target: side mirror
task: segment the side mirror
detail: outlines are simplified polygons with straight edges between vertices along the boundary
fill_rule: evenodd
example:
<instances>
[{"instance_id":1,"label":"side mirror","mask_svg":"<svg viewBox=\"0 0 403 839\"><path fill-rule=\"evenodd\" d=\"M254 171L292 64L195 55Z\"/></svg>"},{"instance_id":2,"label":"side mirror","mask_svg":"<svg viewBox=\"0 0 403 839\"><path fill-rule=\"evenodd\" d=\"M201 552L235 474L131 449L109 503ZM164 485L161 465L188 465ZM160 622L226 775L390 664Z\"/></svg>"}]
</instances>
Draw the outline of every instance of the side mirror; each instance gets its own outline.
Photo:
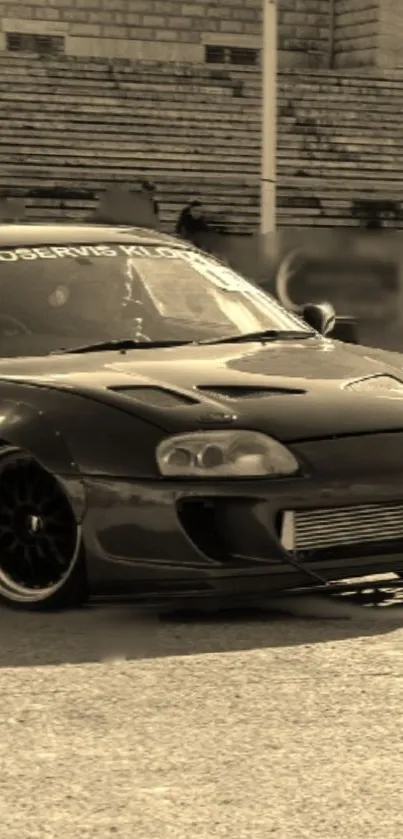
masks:
<instances>
[{"instance_id":1,"label":"side mirror","mask_svg":"<svg viewBox=\"0 0 403 839\"><path fill-rule=\"evenodd\" d=\"M332 305L328 303L317 304L309 303L303 307L302 315L307 325L324 336L325 336L332 332L336 324L336 314Z\"/></svg>"},{"instance_id":2,"label":"side mirror","mask_svg":"<svg viewBox=\"0 0 403 839\"><path fill-rule=\"evenodd\" d=\"M336 319L336 324L331 336L333 338L344 343L359 344L358 327L356 320L352 317L344 316L338 316Z\"/></svg>"}]
</instances>

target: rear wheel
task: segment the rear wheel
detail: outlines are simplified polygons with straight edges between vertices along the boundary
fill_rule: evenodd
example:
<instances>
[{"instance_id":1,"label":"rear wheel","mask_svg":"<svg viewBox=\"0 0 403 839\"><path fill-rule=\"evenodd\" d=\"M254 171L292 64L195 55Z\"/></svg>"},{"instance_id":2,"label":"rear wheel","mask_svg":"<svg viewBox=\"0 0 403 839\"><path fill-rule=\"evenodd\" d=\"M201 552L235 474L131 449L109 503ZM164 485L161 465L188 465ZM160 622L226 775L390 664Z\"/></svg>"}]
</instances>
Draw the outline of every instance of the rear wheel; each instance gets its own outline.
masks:
<instances>
[{"instance_id":1,"label":"rear wheel","mask_svg":"<svg viewBox=\"0 0 403 839\"><path fill-rule=\"evenodd\" d=\"M32 456L16 448L7 447L0 452L0 599L11 607L36 611L78 606L87 598L87 590L84 558L81 543L81 531L66 493L57 479L40 465Z\"/></svg>"}]
</instances>

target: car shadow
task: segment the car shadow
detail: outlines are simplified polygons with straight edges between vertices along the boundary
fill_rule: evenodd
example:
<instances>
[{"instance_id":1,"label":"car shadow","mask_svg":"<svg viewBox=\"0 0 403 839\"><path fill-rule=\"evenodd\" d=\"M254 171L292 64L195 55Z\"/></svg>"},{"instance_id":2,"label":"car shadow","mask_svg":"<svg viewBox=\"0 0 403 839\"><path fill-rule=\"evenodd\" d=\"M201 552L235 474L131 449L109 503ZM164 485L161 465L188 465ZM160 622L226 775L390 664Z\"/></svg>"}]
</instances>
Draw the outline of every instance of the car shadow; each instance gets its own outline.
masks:
<instances>
[{"instance_id":1,"label":"car shadow","mask_svg":"<svg viewBox=\"0 0 403 839\"><path fill-rule=\"evenodd\" d=\"M303 646L389 633L401 628L403 624L403 604L385 608L370 608L325 602L319 598L308 597L297 601L286 598L267 605L265 611L236 611L226 614L200 616L195 614L182 615L175 613L163 619L154 613L126 607L102 607L90 606L81 610L49 614L23 613L0 609L0 668L29 667L53 665L94 663L124 659L129 660L249 651L259 649Z\"/></svg>"}]
</instances>

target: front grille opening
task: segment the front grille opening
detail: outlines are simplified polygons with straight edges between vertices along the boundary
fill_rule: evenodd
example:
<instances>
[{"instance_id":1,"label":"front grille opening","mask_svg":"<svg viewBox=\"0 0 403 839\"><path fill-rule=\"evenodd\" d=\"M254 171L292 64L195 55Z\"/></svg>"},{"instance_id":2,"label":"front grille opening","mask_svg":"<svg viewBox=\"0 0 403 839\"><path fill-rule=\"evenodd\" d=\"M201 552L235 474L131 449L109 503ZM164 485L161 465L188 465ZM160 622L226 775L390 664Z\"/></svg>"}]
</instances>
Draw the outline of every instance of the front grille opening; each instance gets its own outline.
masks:
<instances>
[{"instance_id":1,"label":"front grille opening","mask_svg":"<svg viewBox=\"0 0 403 839\"><path fill-rule=\"evenodd\" d=\"M284 520L284 511L277 511L274 516L273 522L274 530L279 541L281 540L283 530Z\"/></svg>"},{"instance_id":2,"label":"front grille opening","mask_svg":"<svg viewBox=\"0 0 403 839\"><path fill-rule=\"evenodd\" d=\"M32 33L7 32L6 35L6 49L10 52L27 52L42 55L56 55L64 53L65 49L65 40L64 36L60 36Z\"/></svg>"},{"instance_id":3,"label":"front grille opening","mask_svg":"<svg viewBox=\"0 0 403 839\"><path fill-rule=\"evenodd\" d=\"M366 556L401 554L403 541L403 504L396 504L380 505L371 504L352 507L341 507L297 510L279 512L275 520L275 530L284 549L296 555L302 562L306 561L356 559Z\"/></svg>"},{"instance_id":4,"label":"front grille opening","mask_svg":"<svg viewBox=\"0 0 403 839\"><path fill-rule=\"evenodd\" d=\"M390 542L396 539L403 540L403 504L379 504L359 505L355 507L339 507L296 511L294 524L295 540L295 546L297 550L323 549L337 547L350 547L355 544L359 545L371 543Z\"/></svg>"},{"instance_id":5,"label":"front grille opening","mask_svg":"<svg viewBox=\"0 0 403 839\"><path fill-rule=\"evenodd\" d=\"M189 499L178 503L177 512L181 525L191 541L203 554L212 559L219 561L229 557L228 547L226 543L225 532L220 522L220 504L215 500L210 501L205 499Z\"/></svg>"},{"instance_id":6,"label":"front grille opening","mask_svg":"<svg viewBox=\"0 0 403 839\"><path fill-rule=\"evenodd\" d=\"M205 45L205 63L210 64L228 64L238 66L258 66L260 58L260 51L254 48L250 48L213 45Z\"/></svg>"}]
</instances>

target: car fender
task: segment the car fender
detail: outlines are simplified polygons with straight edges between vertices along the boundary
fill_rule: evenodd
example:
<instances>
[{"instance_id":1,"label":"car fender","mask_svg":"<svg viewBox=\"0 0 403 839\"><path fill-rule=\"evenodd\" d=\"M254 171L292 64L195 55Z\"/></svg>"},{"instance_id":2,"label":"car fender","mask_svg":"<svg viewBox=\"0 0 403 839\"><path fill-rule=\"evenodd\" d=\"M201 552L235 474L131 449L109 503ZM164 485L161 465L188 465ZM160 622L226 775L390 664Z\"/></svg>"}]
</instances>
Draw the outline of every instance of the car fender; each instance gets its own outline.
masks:
<instances>
[{"instance_id":1,"label":"car fender","mask_svg":"<svg viewBox=\"0 0 403 839\"><path fill-rule=\"evenodd\" d=\"M21 401L6 399L0 399L0 454L1 447L14 446L30 454L48 471L55 475L62 485L71 503L77 519L81 520L84 514L86 504L84 485L80 477L78 465L74 462L64 435L48 418L45 411Z\"/></svg>"}]
</instances>

